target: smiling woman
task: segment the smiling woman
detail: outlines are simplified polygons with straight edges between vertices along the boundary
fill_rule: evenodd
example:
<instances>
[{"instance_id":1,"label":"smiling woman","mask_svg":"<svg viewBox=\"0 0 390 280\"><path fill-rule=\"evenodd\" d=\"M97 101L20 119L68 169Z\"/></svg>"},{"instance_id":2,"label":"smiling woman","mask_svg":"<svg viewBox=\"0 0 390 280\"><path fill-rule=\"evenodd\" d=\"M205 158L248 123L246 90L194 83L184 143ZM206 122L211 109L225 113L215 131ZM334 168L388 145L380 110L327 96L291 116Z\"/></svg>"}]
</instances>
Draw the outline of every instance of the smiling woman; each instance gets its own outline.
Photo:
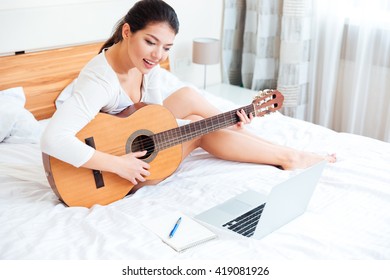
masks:
<instances>
[{"instance_id":1,"label":"smiling woman","mask_svg":"<svg viewBox=\"0 0 390 280\"><path fill-rule=\"evenodd\" d=\"M144 0L136 3L120 22L114 34L103 46L100 53L89 62L80 73L74 88L74 93L55 113L42 138L42 151L76 167L80 166L115 173L131 181L135 184L139 181L145 181L144 176L149 176L149 165L137 158L145 154L141 151L120 157L97 151L92 147L81 142L75 136L80 129L84 127L100 112L115 114L120 112L129 106L140 101L162 105L163 101L167 96L162 95L159 88L159 63L167 59L169 49L172 44L178 29L178 21L175 11L162 0ZM60 136L65 141L60 145L56 141Z\"/></svg>"},{"instance_id":2,"label":"smiling woman","mask_svg":"<svg viewBox=\"0 0 390 280\"><path fill-rule=\"evenodd\" d=\"M149 103L163 105L173 119L172 124L165 130L172 129L183 122L187 124L219 115L222 112L209 102L192 87L186 87L183 82L179 87L162 90L162 85L171 79L166 71L161 71L157 64L166 59L179 29L178 19L172 7L162 0L141 0L134 5L120 22L114 34L106 43L99 54L89 61L80 74L74 86L72 95L56 111L42 136L41 146L44 153L50 156L53 161L46 161L46 166L57 163L55 158L69 165L107 172L109 176L116 175L136 186L135 190L145 185L156 184L174 172L178 164L174 168L166 166L170 162L180 162L196 148L202 148L214 156L225 160L273 165L285 169L305 168L325 159L331 162L335 161L335 156L321 156L270 143L244 129L243 125L251 122L254 113L243 108L233 113L232 122L217 131L200 134L196 137L185 138L186 135L178 134L175 139L182 137L185 141L173 141L169 144L176 150L166 156L162 155L164 164L158 164L148 155L148 143L134 147L131 143L126 145L126 153L121 149L102 149L92 136L82 136L84 129L99 113L118 114L125 111L137 115L132 123L137 124L137 132L149 139L151 134L161 132L168 122L160 114L146 115L138 112L144 106L138 103ZM280 93L270 94L272 100L278 97L278 109L284 101ZM169 169L170 173L163 176L156 176L163 167ZM103 126L116 127L115 122L102 122ZM147 131L148 124L153 124L154 129ZM116 142L115 136L109 141Z\"/></svg>"}]
</instances>

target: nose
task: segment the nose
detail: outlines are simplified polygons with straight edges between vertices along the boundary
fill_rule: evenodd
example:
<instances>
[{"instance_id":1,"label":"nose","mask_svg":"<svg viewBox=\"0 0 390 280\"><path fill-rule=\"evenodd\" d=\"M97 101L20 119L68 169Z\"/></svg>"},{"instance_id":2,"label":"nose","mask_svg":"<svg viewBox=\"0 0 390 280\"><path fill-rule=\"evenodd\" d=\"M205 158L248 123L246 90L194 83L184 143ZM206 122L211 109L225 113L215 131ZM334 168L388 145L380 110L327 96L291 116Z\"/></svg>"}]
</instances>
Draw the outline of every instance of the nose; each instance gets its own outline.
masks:
<instances>
[{"instance_id":1,"label":"nose","mask_svg":"<svg viewBox=\"0 0 390 280\"><path fill-rule=\"evenodd\" d=\"M157 47L153 50L152 54L152 58L156 60L161 60L163 53L163 51L161 47Z\"/></svg>"}]
</instances>

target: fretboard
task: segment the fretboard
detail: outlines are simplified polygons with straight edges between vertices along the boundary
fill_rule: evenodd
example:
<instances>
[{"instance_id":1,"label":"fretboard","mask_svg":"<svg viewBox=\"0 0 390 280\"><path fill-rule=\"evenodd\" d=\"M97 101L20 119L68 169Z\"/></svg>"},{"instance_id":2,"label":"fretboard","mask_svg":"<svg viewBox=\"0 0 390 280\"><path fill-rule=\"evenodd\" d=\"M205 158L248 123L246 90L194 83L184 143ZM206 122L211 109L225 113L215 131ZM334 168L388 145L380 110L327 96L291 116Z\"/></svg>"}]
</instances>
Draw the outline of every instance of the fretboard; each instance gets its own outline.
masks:
<instances>
[{"instance_id":1,"label":"fretboard","mask_svg":"<svg viewBox=\"0 0 390 280\"><path fill-rule=\"evenodd\" d=\"M200 136L204 135L217 130L231 126L239 122L239 118L236 112L243 109L247 115L255 111L254 110L253 104L252 104L233 110L211 117L194 122L175 128L155 134L152 137L155 143L156 150L162 150L176 145L193 139Z\"/></svg>"}]
</instances>

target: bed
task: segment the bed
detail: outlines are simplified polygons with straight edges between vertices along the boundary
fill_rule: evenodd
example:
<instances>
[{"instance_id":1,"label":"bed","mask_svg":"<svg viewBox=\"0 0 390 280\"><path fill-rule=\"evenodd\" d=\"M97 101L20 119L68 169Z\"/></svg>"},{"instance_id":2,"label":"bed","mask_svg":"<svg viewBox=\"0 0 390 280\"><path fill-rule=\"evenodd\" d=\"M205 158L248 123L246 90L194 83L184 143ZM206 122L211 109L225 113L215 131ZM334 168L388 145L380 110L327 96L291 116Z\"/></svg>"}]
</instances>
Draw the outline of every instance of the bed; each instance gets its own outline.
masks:
<instances>
[{"instance_id":1,"label":"bed","mask_svg":"<svg viewBox=\"0 0 390 280\"><path fill-rule=\"evenodd\" d=\"M305 213L261 240L250 239L211 228L218 234L218 238L180 253L165 244L153 233L144 226L144 222L163 213L180 211L191 217L247 189L253 189L266 193L276 184L293 176L301 170L286 171L270 166L221 161L198 148L177 168L173 175L157 185L142 188L133 194L105 206L95 205L90 208L80 207L68 207L61 203L46 180L39 144L39 135L55 110L55 101L62 90L75 78L82 67L97 51L100 43L89 44L4 57L0 57L0 91L21 86L26 99L15 102L31 124L28 128L34 128L33 134L0 143L0 260L62 259L167 260L173 259L194 260L210 259L237 260L256 259L279 260L355 260L390 259L390 143L347 133L338 133L323 127L275 113L262 118L257 118L247 127L254 133L275 143L318 153L337 153L337 163L327 165ZM236 104L200 89L203 95L224 111L248 104Z\"/></svg>"}]
</instances>

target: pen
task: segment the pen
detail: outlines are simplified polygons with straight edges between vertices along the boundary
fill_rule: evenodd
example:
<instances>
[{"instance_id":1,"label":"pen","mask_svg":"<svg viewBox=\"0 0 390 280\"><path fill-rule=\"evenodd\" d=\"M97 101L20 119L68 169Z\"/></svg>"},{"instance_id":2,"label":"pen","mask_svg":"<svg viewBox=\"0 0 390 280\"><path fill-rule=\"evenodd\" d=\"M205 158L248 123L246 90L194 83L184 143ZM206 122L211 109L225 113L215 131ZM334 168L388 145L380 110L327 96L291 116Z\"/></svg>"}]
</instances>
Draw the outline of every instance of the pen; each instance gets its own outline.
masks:
<instances>
[{"instance_id":1,"label":"pen","mask_svg":"<svg viewBox=\"0 0 390 280\"><path fill-rule=\"evenodd\" d=\"M180 217L175 224L169 235L169 238L172 238L174 235L180 223L182 218Z\"/></svg>"}]
</instances>

